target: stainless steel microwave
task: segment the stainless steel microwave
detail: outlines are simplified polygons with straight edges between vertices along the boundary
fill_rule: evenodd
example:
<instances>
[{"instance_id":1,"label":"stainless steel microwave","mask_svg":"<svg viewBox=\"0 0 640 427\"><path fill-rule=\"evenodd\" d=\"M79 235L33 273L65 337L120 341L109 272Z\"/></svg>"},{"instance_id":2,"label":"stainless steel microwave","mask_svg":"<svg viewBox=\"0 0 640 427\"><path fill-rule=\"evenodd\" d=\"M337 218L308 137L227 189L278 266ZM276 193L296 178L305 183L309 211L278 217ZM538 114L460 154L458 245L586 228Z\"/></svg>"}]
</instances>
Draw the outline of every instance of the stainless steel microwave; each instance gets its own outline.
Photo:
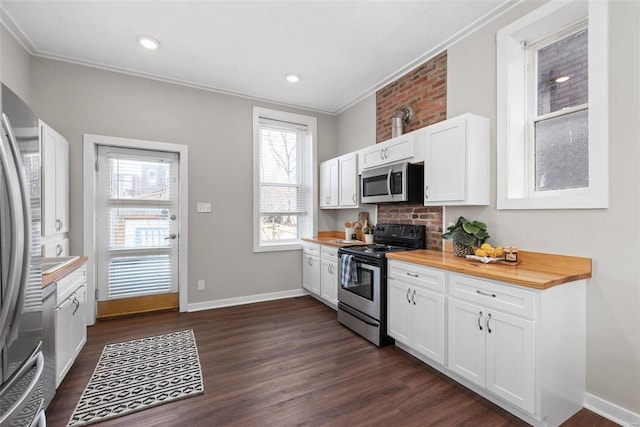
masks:
<instances>
[{"instance_id":1,"label":"stainless steel microwave","mask_svg":"<svg viewBox=\"0 0 640 427\"><path fill-rule=\"evenodd\" d=\"M362 203L416 202L423 201L423 193L422 189L424 180L424 170L422 165L406 163L399 163L363 171L361 175L361 199Z\"/></svg>"}]
</instances>

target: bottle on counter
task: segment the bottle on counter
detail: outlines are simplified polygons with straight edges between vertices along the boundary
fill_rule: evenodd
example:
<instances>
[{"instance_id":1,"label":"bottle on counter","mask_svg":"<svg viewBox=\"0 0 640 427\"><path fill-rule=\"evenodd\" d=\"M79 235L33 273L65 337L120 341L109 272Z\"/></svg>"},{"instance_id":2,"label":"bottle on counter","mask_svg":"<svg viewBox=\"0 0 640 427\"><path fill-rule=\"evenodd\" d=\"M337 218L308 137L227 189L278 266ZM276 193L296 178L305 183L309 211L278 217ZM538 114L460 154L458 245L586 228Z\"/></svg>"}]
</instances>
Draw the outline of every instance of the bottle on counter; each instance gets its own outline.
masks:
<instances>
[{"instance_id":1,"label":"bottle on counter","mask_svg":"<svg viewBox=\"0 0 640 427\"><path fill-rule=\"evenodd\" d=\"M505 261L513 263L517 263L518 259L518 249L519 248L510 246L511 247L505 247L504 250L505 257Z\"/></svg>"}]
</instances>

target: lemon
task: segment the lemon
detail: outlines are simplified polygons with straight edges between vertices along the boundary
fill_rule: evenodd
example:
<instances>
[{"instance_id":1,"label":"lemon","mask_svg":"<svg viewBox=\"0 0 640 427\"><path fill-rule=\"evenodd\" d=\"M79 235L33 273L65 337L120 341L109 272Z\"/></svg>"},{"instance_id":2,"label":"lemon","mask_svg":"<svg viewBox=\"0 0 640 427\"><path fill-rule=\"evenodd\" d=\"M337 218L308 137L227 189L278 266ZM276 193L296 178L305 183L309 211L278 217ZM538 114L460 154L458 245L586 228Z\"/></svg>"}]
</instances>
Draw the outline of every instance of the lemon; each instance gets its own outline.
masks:
<instances>
[{"instance_id":1,"label":"lemon","mask_svg":"<svg viewBox=\"0 0 640 427\"><path fill-rule=\"evenodd\" d=\"M490 249L492 248L491 244L487 243L483 243L480 248L483 249Z\"/></svg>"}]
</instances>

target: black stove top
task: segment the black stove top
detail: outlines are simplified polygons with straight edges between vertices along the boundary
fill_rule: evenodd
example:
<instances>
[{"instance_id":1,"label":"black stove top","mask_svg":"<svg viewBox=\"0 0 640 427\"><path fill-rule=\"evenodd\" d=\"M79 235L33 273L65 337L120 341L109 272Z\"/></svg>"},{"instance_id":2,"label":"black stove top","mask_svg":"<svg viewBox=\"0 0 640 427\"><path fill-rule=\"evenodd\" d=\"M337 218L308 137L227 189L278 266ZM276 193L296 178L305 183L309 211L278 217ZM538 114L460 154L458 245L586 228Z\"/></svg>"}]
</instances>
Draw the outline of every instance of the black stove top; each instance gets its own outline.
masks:
<instances>
[{"instance_id":1,"label":"black stove top","mask_svg":"<svg viewBox=\"0 0 640 427\"><path fill-rule=\"evenodd\" d=\"M376 258L384 258L386 253L420 249L426 248L426 226L422 225L400 224L379 224L374 231L374 240L376 244L344 247L339 250L340 253L359 255Z\"/></svg>"}]
</instances>

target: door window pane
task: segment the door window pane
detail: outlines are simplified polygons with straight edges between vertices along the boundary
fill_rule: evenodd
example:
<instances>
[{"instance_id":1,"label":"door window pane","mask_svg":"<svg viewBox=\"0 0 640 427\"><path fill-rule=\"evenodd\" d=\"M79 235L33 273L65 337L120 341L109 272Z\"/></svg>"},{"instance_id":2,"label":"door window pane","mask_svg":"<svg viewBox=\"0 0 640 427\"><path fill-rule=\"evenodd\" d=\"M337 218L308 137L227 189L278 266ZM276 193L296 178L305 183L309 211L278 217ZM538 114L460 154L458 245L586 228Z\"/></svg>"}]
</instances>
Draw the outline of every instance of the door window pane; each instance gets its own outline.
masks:
<instances>
[{"instance_id":1,"label":"door window pane","mask_svg":"<svg viewBox=\"0 0 640 427\"><path fill-rule=\"evenodd\" d=\"M170 200L171 166L168 162L164 162L159 160L149 161L140 159L110 158L109 165L111 177L110 184L110 198L121 200Z\"/></svg>"},{"instance_id":2,"label":"door window pane","mask_svg":"<svg viewBox=\"0 0 640 427\"><path fill-rule=\"evenodd\" d=\"M170 239L166 239L171 232L171 228L172 222L169 217L169 210L160 208L109 208L109 249L136 249L164 247L169 247L172 243Z\"/></svg>"},{"instance_id":3,"label":"door window pane","mask_svg":"<svg viewBox=\"0 0 640 427\"><path fill-rule=\"evenodd\" d=\"M585 188L589 186L588 122L588 109L537 122L535 126L535 191L560 190L564 189Z\"/></svg>"},{"instance_id":4,"label":"door window pane","mask_svg":"<svg viewBox=\"0 0 640 427\"><path fill-rule=\"evenodd\" d=\"M537 83L537 115L543 115L570 107L588 103L588 79L587 28L537 50L537 64L538 68Z\"/></svg>"}]
</instances>

